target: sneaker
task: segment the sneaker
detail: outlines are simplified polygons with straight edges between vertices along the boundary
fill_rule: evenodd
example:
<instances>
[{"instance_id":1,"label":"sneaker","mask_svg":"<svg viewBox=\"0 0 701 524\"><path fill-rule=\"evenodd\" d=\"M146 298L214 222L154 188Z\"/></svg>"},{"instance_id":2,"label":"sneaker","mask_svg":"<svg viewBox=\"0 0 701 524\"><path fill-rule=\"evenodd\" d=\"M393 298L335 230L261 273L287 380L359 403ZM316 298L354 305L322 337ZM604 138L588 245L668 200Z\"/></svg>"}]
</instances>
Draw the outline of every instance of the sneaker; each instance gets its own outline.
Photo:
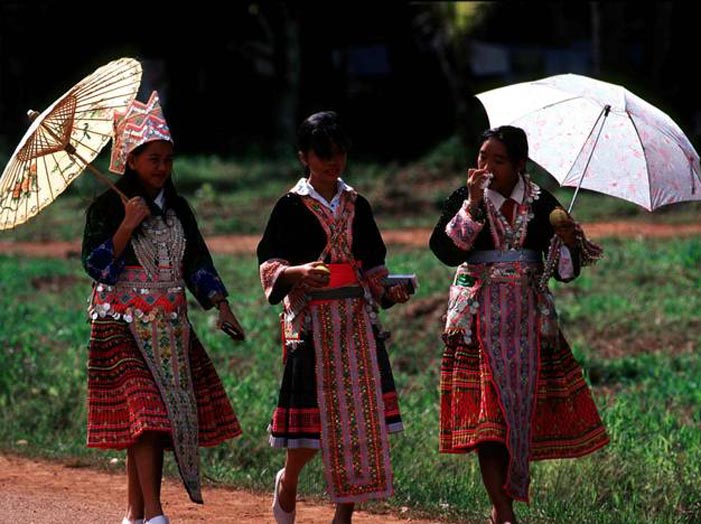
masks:
<instances>
[{"instance_id":1,"label":"sneaker","mask_svg":"<svg viewBox=\"0 0 701 524\"><path fill-rule=\"evenodd\" d=\"M280 505L279 500L279 489L282 476L284 473L284 467L276 474L274 486L274 492L272 508L274 517L277 524L294 524L296 514L296 510L289 512L284 511Z\"/></svg>"},{"instance_id":2,"label":"sneaker","mask_svg":"<svg viewBox=\"0 0 701 524\"><path fill-rule=\"evenodd\" d=\"M124 517L121 524L144 524L144 519L129 519L126 517Z\"/></svg>"},{"instance_id":3,"label":"sneaker","mask_svg":"<svg viewBox=\"0 0 701 524\"><path fill-rule=\"evenodd\" d=\"M168 518L164 515L159 515L147 520L142 524L170 524L170 522Z\"/></svg>"}]
</instances>

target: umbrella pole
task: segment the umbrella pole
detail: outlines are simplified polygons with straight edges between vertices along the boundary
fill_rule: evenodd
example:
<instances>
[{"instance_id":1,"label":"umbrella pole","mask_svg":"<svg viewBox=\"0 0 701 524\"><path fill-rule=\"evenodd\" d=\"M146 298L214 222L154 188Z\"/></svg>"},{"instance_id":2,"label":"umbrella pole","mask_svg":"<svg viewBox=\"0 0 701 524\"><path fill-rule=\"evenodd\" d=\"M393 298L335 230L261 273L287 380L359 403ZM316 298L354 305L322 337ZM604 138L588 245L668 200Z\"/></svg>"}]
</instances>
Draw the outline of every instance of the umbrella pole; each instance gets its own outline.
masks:
<instances>
[{"instance_id":1,"label":"umbrella pole","mask_svg":"<svg viewBox=\"0 0 701 524\"><path fill-rule=\"evenodd\" d=\"M66 144L64 148L65 148L66 152L80 160L86 168L92 172L96 177L105 183L120 196L120 198L125 205L127 203L128 199L124 193L116 187L116 185L106 176L100 171L89 163L80 155L76 151L74 147L70 144Z\"/></svg>"},{"instance_id":2,"label":"umbrella pole","mask_svg":"<svg viewBox=\"0 0 701 524\"><path fill-rule=\"evenodd\" d=\"M126 204L128 200L126 196L122 191L118 189L114 183L99 170L90 164L84 162L84 164L88 170L89 170L99 179L105 183L113 190L119 195L123 203ZM83 160L80 156L76 154L77 157Z\"/></svg>"},{"instance_id":3,"label":"umbrella pole","mask_svg":"<svg viewBox=\"0 0 701 524\"><path fill-rule=\"evenodd\" d=\"M593 147L591 149L590 153L579 180L574 193L568 209L568 214L570 214L579 191L590 162L602 131L605 121L609 114L611 109L611 105L606 105L603 109L592 128L592 132L597 125L603 114L604 120L599 128Z\"/></svg>"}]
</instances>

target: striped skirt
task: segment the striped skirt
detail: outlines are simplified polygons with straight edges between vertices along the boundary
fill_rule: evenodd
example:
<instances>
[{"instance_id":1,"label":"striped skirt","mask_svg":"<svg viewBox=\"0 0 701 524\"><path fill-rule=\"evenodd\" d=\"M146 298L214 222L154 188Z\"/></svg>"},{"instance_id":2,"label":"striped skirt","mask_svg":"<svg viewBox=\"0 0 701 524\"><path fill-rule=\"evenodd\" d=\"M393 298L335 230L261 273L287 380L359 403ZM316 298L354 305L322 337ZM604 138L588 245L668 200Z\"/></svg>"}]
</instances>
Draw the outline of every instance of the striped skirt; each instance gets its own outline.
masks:
<instances>
[{"instance_id":1,"label":"striped skirt","mask_svg":"<svg viewBox=\"0 0 701 524\"><path fill-rule=\"evenodd\" d=\"M569 458L585 455L602 447L609 441L581 368L572 355L569 345L560 332L558 344L541 346L540 371L537 384L531 435L530 460ZM444 453L466 453L474 450L481 442L506 442L507 428L489 364L478 344L468 345L453 342L449 339L442 360L440 386L440 451Z\"/></svg>"},{"instance_id":2,"label":"striped skirt","mask_svg":"<svg viewBox=\"0 0 701 524\"><path fill-rule=\"evenodd\" d=\"M155 431L171 434L171 426L166 408L151 374L126 323L109 318L99 318L92 322L88 364L88 418L87 446L97 448L122 449L133 445L144 431ZM193 331L191 331L190 360L193 385L197 406L200 446L213 446L242 433L239 424L220 379L211 361Z\"/></svg>"},{"instance_id":3,"label":"striped skirt","mask_svg":"<svg viewBox=\"0 0 701 524\"><path fill-rule=\"evenodd\" d=\"M317 398L317 389L314 347L310 340L305 340L294 349L287 351L277 407L275 408L270 425L270 442L273 447L320 449L321 424L319 404ZM378 364L380 373L382 396L384 407L384 418L388 433L402 432L403 427L394 380L388 355L383 341L375 332Z\"/></svg>"}]
</instances>

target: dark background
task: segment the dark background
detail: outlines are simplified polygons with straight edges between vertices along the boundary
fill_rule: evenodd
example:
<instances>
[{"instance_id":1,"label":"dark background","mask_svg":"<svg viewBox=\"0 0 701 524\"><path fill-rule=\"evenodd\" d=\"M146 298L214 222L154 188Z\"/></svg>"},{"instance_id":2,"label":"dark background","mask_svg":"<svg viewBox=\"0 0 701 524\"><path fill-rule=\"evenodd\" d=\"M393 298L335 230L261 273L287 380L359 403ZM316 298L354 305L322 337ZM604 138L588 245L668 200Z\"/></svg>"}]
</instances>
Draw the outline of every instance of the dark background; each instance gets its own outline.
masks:
<instances>
[{"instance_id":1,"label":"dark background","mask_svg":"<svg viewBox=\"0 0 701 524\"><path fill-rule=\"evenodd\" d=\"M680 125L698 149L701 138L701 105L690 77L695 76L698 24L690 2L614 2L610 3L582 2L401 3L395 2L189 2L186 9L174 9L169 2L89 2L0 0L0 156L9 156L27 127L26 109L42 109L98 66L125 55L141 59L144 69L140 99L146 100L151 89L158 89L179 153L217 154L221 156L287 154L294 151L294 132L299 122L314 110L334 109L342 113L354 142L354 156L375 161L411 161L456 133L468 147L489 123L473 94L494 87L570 71L621 84L669 114ZM497 61L479 51L486 48L496 53Z\"/></svg>"}]
</instances>

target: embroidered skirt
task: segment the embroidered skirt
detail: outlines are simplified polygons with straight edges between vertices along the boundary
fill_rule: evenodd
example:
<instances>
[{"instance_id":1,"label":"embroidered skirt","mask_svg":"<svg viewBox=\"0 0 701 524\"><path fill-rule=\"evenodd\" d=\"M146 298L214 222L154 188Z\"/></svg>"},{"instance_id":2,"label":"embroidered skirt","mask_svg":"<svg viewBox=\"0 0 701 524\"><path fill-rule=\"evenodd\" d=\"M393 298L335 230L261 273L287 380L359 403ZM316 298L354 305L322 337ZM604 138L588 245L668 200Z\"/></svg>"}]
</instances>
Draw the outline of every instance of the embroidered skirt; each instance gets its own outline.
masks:
<instances>
[{"instance_id":1,"label":"embroidered skirt","mask_svg":"<svg viewBox=\"0 0 701 524\"><path fill-rule=\"evenodd\" d=\"M540 371L537 385L531 437L530 460L578 457L595 451L608 443L608 438L579 365L572 355L569 345L560 332L558 344L541 344ZM477 344L466 345L449 339L442 358L440 388L440 451L444 453L464 453L472 451L482 442L506 442L507 427L486 356Z\"/></svg>"},{"instance_id":2,"label":"embroidered skirt","mask_svg":"<svg viewBox=\"0 0 701 524\"><path fill-rule=\"evenodd\" d=\"M93 320L91 332L88 367L88 422L87 447L121 449L132 446L144 431L158 431L170 435L171 427L166 408L151 374L126 323L106 317ZM198 339L192 331L190 350L190 361L193 385L197 406L200 446L213 446L242 433L239 424L220 379L212 363Z\"/></svg>"},{"instance_id":3,"label":"embroidered skirt","mask_svg":"<svg viewBox=\"0 0 701 524\"><path fill-rule=\"evenodd\" d=\"M310 340L305 339L296 348L287 351L277 407L275 408L270 425L270 442L273 447L319 449L321 429L320 413L317 398L317 386L315 370L315 354L313 345ZM384 418L388 432L393 433L403 430L397 395L388 355L383 340L375 333L377 356L381 380L382 395L384 406Z\"/></svg>"}]
</instances>

